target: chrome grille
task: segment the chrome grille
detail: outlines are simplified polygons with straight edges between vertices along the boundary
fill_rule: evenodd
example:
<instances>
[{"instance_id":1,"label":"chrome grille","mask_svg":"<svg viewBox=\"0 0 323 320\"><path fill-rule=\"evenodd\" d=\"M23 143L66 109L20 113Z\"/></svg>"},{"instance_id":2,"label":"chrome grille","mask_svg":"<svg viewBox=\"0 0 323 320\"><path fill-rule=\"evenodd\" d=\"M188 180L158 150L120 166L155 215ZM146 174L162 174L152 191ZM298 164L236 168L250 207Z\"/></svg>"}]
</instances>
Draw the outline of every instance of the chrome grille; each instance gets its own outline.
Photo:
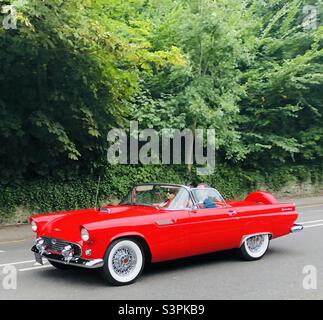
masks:
<instances>
[{"instance_id":1,"label":"chrome grille","mask_svg":"<svg viewBox=\"0 0 323 320\"><path fill-rule=\"evenodd\" d=\"M70 245L71 245L74 250L74 256L79 257L80 257L82 252L81 247L77 244L73 243L63 240L55 238L47 237L40 237L44 240L44 244L45 246L47 251L50 251L56 253L61 254L65 246Z\"/></svg>"}]
</instances>

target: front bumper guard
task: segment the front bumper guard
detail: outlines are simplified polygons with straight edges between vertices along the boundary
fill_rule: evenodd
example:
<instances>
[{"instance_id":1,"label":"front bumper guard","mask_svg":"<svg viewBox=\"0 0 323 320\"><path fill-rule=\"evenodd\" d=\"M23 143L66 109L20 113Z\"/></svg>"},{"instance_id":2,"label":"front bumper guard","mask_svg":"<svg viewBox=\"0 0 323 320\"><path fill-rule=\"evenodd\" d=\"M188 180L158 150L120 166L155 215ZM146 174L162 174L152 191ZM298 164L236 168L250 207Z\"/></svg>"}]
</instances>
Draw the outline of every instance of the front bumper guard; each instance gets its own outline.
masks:
<instances>
[{"instance_id":1,"label":"front bumper guard","mask_svg":"<svg viewBox=\"0 0 323 320\"><path fill-rule=\"evenodd\" d=\"M39 252L41 251L37 249L36 245L34 245L31 250L33 252L41 255L42 257L47 259L51 261L67 265L75 266L79 267L92 269L96 268L100 268L103 267L104 263L104 259L93 259L91 260L83 259L79 257L73 257L68 260L70 261L66 261L66 260L62 255L54 254L50 252L45 251Z\"/></svg>"},{"instance_id":2,"label":"front bumper guard","mask_svg":"<svg viewBox=\"0 0 323 320\"><path fill-rule=\"evenodd\" d=\"M303 230L304 228L304 226L300 224L293 224L295 225L291 228L290 232L293 233L299 232Z\"/></svg>"}]
</instances>

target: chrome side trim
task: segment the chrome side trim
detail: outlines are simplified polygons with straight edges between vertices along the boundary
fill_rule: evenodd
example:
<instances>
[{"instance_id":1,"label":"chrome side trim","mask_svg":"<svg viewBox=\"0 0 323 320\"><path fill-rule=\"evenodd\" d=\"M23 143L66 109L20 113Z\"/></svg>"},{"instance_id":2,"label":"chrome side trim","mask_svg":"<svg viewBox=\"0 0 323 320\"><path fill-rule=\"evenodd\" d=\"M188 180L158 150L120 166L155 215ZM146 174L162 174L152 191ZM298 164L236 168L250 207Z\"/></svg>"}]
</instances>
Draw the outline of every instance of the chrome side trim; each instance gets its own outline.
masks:
<instances>
[{"instance_id":1,"label":"chrome side trim","mask_svg":"<svg viewBox=\"0 0 323 320\"><path fill-rule=\"evenodd\" d=\"M295 225L291 228L290 233L294 233L302 231L304 228L304 226L300 224L293 224Z\"/></svg>"}]
</instances>

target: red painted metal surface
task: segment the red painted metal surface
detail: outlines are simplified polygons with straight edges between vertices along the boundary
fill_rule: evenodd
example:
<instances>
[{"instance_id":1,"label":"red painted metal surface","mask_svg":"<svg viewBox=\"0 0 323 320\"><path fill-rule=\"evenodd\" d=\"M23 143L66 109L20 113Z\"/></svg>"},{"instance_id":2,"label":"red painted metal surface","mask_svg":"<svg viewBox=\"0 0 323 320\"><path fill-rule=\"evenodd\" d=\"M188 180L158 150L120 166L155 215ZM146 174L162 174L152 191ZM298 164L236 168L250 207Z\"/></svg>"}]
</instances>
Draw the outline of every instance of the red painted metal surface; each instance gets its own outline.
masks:
<instances>
[{"instance_id":1,"label":"red painted metal surface","mask_svg":"<svg viewBox=\"0 0 323 320\"><path fill-rule=\"evenodd\" d=\"M289 234L291 229L298 217L294 204L288 203L280 203L270 194L266 192L256 192L251 194L243 201L227 201L228 206L224 208L181 210L168 210L145 206L131 206L127 205L109 206L110 212L101 212L96 209L90 209L48 214L35 215L29 220L37 222L37 237L46 236L77 243L82 247L82 257L86 259L97 259L102 258L110 243L116 238L133 236L140 237L146 242L151 254L152 262L162 261L240 247L242 239L247 235L262 233L269 233L275 238ZM86 228L90 235L90 240L86 242L82 240L80 231L82 227ZM91 256L85 256L86 249L91 249Z\"/></svg>"}]
</instances>

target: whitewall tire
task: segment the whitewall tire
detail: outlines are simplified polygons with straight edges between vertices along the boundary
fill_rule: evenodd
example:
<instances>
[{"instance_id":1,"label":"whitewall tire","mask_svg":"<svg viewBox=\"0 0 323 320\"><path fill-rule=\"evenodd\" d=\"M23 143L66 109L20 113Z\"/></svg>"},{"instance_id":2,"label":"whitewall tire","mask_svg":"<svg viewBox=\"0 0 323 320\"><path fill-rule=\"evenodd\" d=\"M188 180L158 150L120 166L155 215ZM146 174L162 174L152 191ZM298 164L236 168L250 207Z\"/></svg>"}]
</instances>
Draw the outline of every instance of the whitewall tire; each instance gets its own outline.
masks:
<instances>
[{"instance_id":1,"label":"whitewall tire","mask_svg":"<svg viewBox=\"0 0 323 320\"><path fill-rule=\"evenodd\" d=\"M136 281L141 274L143 270L145 262L145 257L143 249L140 243L134 239L128 238L116 240L111 243L106 252L104 258L104 265L101 272L104 279L110 284L118 286L130 284Z\"/></svg>"},{"instance_id":2,"label":"whitewall tire","mask_svg":"<svg viewBox=\"0 0 323 320\"><path fill-rule=\"evenodd\" d=\"M265 254L267 251L269 246L270 238L269 234L257 234L259 235L254 235L246 237L243 242L243 243L240 248L240 254L243 259L249 261L258 260L262 258Z\"/></svg>"}]
</instances>

